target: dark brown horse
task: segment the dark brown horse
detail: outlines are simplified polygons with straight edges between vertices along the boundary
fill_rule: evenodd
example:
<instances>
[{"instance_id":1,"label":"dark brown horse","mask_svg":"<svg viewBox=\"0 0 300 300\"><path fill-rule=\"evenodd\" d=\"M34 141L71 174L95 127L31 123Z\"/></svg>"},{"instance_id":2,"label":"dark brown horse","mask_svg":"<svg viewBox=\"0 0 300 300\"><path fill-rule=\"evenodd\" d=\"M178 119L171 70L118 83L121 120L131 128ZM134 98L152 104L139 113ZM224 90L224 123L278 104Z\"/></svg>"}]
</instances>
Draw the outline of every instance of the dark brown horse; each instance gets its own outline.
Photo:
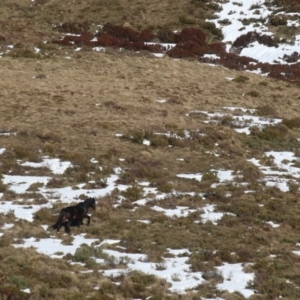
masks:
<instances>
[{"instance_id":1,"label":"dark brown horse","mask_svg":"<svg viewBox=\"0 0 300 300\"><path fill-rule=\"evenodd\" d=\"M89 198L84 201L74 206L70 206L62 209L60 212L57 222L50 228L58 230L56 231L58 232L63 225L65 228L65 232L70 233L70 226L79 226L84 223L81 221L86 218L87 219L88 219L87 225L91 224L90 223L90 218L91 218L88 214L88 209L90 208L95 209L96 201L95 203L95 198Z\"/></svg>"}]
</instances>

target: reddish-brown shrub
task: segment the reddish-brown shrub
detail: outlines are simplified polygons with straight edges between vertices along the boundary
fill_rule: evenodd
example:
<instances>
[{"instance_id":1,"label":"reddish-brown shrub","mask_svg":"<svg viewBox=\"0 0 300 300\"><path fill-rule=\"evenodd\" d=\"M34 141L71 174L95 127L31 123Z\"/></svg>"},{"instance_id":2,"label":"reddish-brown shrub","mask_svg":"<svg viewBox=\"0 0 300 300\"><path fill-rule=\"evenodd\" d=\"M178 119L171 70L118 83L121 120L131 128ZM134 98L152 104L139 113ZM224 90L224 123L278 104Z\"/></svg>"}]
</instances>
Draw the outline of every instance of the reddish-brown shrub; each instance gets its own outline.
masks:
<instances>
[{"instance_id":1,"label":"reddish-brown shrub","mask_svg":"<svg viewBox=\"0 0 300 300\"><path fill-rule=\"evenodd\" d=\"M180 58L197 57L190 51L186 50L182 48L178 48L177 46L166 52L167 55L173 58Z\"/></svg>"},{"instance_id":2,"label":"reddish-brown shrub","mask_svg":"<svg viewBox=\"0 0 300 300\"><path fill-rule=\"evenodd\" d=\"M272 37L267 35L262 35L256 32L251 31L246 34L242 35L235 40L232 46L240 51L251 43L255 42L256 41L269 47L276 46L276 44Z\"/></svg>"},{"instance_id":3,"label":"reddish-brown shrub","mask_svg":"<svg viewBox=\"0 0 300 300\"><path fill-rule=\"evenodd\" d=\"M120 39L118 40L119 44L119 47L129 50L135 51L142 50L144 43L140 42L136 42L134 43L129 41L125 39ZM134 45L135 43L135 47Z\"/></svg>"},{"instance_id":4,"label":"reddish-brown shrub","mask_svg":"<svg viewBox=\"0 0 300 300\"><path fill-rule=\"evenodd\" d=\"M84 41L91 41L94 37L94 35L90 32L86 31L83 31L80 35L81 40Z\"/></svg>"},{"instance_id":5,"label":"reddish-brown shrub","mask_svg":"<svg viewBox=\"0 0 300 300\"><path fill-rule=\"evenodd\" d=\"M295 51L296 52L294 52L291 54L290 55L284 54L283 59L285 61L289 63L294 63L298 61L299 59L300 61L300 55L299 53Z\"/></svg>"},{"instance_id":6,"label":"reddish-brown shrub","mask_svg":"<svg viewBox=\"0 0 300 300\"><path fill-rule=\"evenodd\" d=\"M200 45L204 45L205 43L206 37L205 33L201 30L196 28L183 28L179 34L175 34L174 39L176 43L179 43L191 40L199 44Z\"/></svg>"},{"instance_id":7,"label":"reddish-brown shrub","mask_svg":"<svg viewBox=\"0 0 300 300\"><path fill-rule=\"evenodd\" d=\"M155 34L152 33L151 30L147 29L145 29L141 31L140 36L140 40L145 42L149 42L154 41L152 40L156 37Z\"/></svg>"},{"instance_id":8,"label":"reddish-brown shrub","mask_svg":"<svg viewBox=\"0 0 300 300\"><path fill-rule=\"evenodd\" d=\"M145 50L144 49L145 45L144 42L132 42L131 44L130 42L128 46L127 44L127 48L125 47L123 48L129 49L135 51Z\"/></svg>"},{"instance_id":9,"label":"reddish-brown shrub","mask_svg":"<svg viewBox=\"0 0 300 300\"><path fill-rule=\"evenodd\" d=\"M103 34L96 39L98 39L98 43L100 46L107 47L115 47L119 46L118 40L115 38L114 38L108 34Z\"/></svg>"},{"instance_id":10,"label":"reddish-brown shrub","mask_svg":"<svg viewBox=\"0 0 300 300\"><path fill-rule=\"evenodd\" d=\"M226 50L226 44L221 42L217 42L209 45L208 44L207 51L206 53L211 54L215 54L219 55L220 54L224 54Z\"/></svg>"},{"instance_id":11,"label":"reddish-brown shrub","mask_svg":"<svg viewBox=\"0 0 300 300\"><path fill-rule=\"evenodd\" d=\"M102 30L105 34L106 33L115 38L120 38L125 39L132 42L136 42L140 41L140 33L128 27L124 27L117 25L113 25L109 23L107 23L103 26Z\"/></svg>"},{"instance_id":12,"label":"reddish-brown shrub","mask_svg":"<svg viewBox=\"0 0 300 300\"><path fill-rule=\"evenodd\" d=\"M219 63L220 61L220 64L230 69L240 70L244 70L245 68L249 66L250 62L257 62L256 60L245 56L239 56L233 53L226 53L222 55L221 56Z\"/></svg>"},{"instance_id":13,"label":"reddish-brown shrub","mask_svg":"<svg viewBox=\"0 0 300 300\"><path fill-rule=\"evenodd\" d=\"M74 45L85 45L90 47L94 47L98 45L98 42L96 41L90 41L93 39L93 35L91 33L87 32L83 32L80 36L76 35L65 35L62 40L53 40L52 43L68 46Z\"/></svg>"},{"instance_id":14,"label":"reddish-brown shrub","mask_svg":"<svg viewBox=\"0 0 300 300\"><path fill-rule=\"evenodd\" d=\"M250 43L255 41L255 36L254 38L253 32L249 32L246 34L242 35L235 40L233 44L233 47L235 47L241 50L242 49L248 46Z\"/></svg>"},{"instance_id":15,"label":"reddish-brown shrub","mask_svg":"<svg viewBox=\"0 0 300 300\"><path fill-rule=\"evenodd\" d=\"M265 35L257 34L257 41L261 44L265 45L269 47L276 47L277 45L277 44L272 37L273 36Z\"/></svg>"},{"instance_id":16,"label":"reddish-brown shrub","mask_svg":"<svg viewBox=\"0 0 300 300\"><path fill-rule=\"evenodd\" d=\"M72 46L72 43L63 39L61 40L52 40L53 45L54 44L58 44L66 46Z\"/></svg>"},{"instance_id":17,"label":"reddish-brown shrub","mask_svg":"<svg viewBox=\"0 0 300 300\"><path fill-rule=\"evenodd\" d=\"M234 53L226 53L226 44L219 42L209 45L205 44L206 36L202 30L195 28L185 28L179 33L175 33L169 30L160 30L156 35L148 29L138 32L130 28L117 25L105 24L102 30L95 35L88 31L89 27L86 22L80 23L68 22L56 27L61 31L74 33L73 35L66 35L60 40L53 40L52 43L68 46L83 45L90 47L102 46L107 47L123 48L128 50L137 51L145 50L151 52L159 53L164 52L169 56L173 58L197 58L203 62L211 62L219 64L230 69L241 70L248 70L252 71L259 70L263 73L268 73L268 77L300 84L300 55L297 51L289 55L285 54L282 59L291 64L289 65L261 63L254 59L248 57L236 55L245 47L255 41L270 46L276 45L272 37L267 35L262 35L256 32L250 32L237 38L232 47L238 50ZM173 49L170 45L151 44L145 43L155 40L156 37L161 43L177 43ZM203 54L216 54L217 58L211 57L204 57ZM0 42L5 40L4 36L0 35ZM92 39L97 36L96 42ZM81 35L74 35L76 33Z\"/></svg>"},{"instance_id":18,"label":"reddish-brown shrub","mask_svg":"<svg viewBox=\"0 0 300 300\"><path fill-rule=\"evenodd\" d=\"M265 64L259 63L256 67L261 69L264 72L269 72L268 76L280 80L288 81L296 83L300 83L300 63L298 63L291 65L272 64L268 64L264 63Z\"/></svg>"},{"instance_id":19,"label":"reddish-brown shrub","mask_svg":"<svg viewBox=\"0 0 300 300\"><path fill-rule=\"evenodd\" d=\"M165 43L175 43L175 34L170 30L162 30L158 32L157 37L160 41L160 42Z\"/></svg>"},{"instance_id":20,"label":"reddish-brown shrub","mask_svg":"<svg viewBox=\"0 0 300 300\"><path fill-rule=\"evenodd\" d=\"M184 42L182 45L183 48L190 51L197 56L201 56L207 53L207 46L205 44L201 46L198 44L192 41L186 41L188 42Z\"/></svg>"}]
</instances>

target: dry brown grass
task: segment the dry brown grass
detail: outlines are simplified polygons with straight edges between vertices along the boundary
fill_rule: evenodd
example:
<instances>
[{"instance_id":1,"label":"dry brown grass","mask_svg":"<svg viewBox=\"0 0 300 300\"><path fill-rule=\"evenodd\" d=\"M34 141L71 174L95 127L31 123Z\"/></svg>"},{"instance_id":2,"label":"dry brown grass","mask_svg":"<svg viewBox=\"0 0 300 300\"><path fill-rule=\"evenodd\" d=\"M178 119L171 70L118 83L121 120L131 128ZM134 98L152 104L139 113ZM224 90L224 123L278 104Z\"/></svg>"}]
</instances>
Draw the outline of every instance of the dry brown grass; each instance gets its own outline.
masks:
<instances>
[{"instance_id":1,"label":"dry brown grass","mask_svg":"<svg viewBox=\"0 0 300 300\"><path fill-rule=\"evenodd\" d=\"M97 29L97 25L102 25L108 22L115 24L125 25L137 29L142 29L147 28L157 30L164 28L177 29L184 25L205 27L205 18L213 14L215 7L207 5L201 1L192 1L188 0L180 1L160 1L156 0L151 2L143 1L118 0L102 1L93 0L88 2L75 0L64 2L57 0L37 0L34 3L22 0L15 0L13 3L8 0L3 0L0 21L0 32L7 40L3 43L30 45L39 43L59 35L59 24L70 22L74 22L75 26L93 30Z\"/></svg>"},{"instance_id":2,"label":"dry brown grass","mask_svg":"<svg viewBox=\"0 0 300 300\"><path fill-rule=\"evenodd\" d=\"M130 142L124 142L113 135L117 133L128 134L139 128L156 132L167 132L166 125L174 123L180 128L193 130L199 127L199 120L187 117L186 114L195 110L212 110L227 106L257 107L265 105L276 106L280 104L280 117L290 118L299 115L298 96L298 88L291 86L281 88L274 102L273 92L279 84L275 81L267 80L268 86L259 86L262 77L247 74L248 79L247 87L228 80L224 77L238 77L240 73L216 67L211 67L192 61L175 61L168 58L161 59L102 53L84 53L81 59L73 59L57 58L40 61L25 59L18 60L6 58L2 59L1 75L3 79L0 84L1 89L0 128L6 128L9 123L9 131L18 133L9 137L2 137L3 146L17 148L21 140L25 140L29 154L43 149L50 154L57 153L62 156L66 153L89 155L96 157L104 157L108 149L118 149L117 157L129 157L132 152L141 152L144 147ZM159 103L154 100L169 99L176 96L183 104ZM247 90L259 88L260 97L242 96ZM37 68L41 68L47 77L43 79L33 79L37 74ZM120 110L104 104L109 102L124 108ZM157 151L151 148L147 155L157 157ZM15 78L19 78L16 85Z\"/></svg>"},{"instance_id":3,"label":"dry brown grass","mask_svg":"<svg viewBox=\"0 0 300 300\"><path fill-rule=\"evenodd\" d=\"M150 202L144 207L138 207L132 202L140 196L139 188L125 192L115 191L98 201L98 206L92 217L91 226L72 227L75 234L87 233L87 237L119 239L128 252L145 252L151 261L162 267L167 248L182 249L182 245L201 254L191 256L192 269L206 271L206 277L214 283L220 279L214 268L223 262L254 262L253 268L257 274L256 287L267 296L269 286L274 287L274 278L290 279L299 285L299 259L290 254L298 242L299 214L298 194L294 187L293 193L281 193L278 189L261 186L257 182L260 172L245 160L271 149L277 142L277 147L294 146L287 141L291 136L299 138L299 129L296 123L300 112L298 87L252 74L232 71L199 63L195 60L173 60L167 57L159 60L146 53L138 54L109 50L99 53L83 50L80 55L55 48L59 56L45 59L18 57L5 57L1 59L0 78L0 132L11 132L17 135L0 136L1 147L8 149L1 157L0 171L5 174L49 175L50 171L19 166L15 160L38 162L45 155L71 161L77 166L51 180L48 187L61 187L86 182L86 187L98 187L105 184L104 178L112 173L115 166L128 169L121 179L131 183L137 180L148 181L161 192L175 191L207 193L207 198L175 195L168 198L162 203ZM154 295L163 300L168 286L164 281L134 273L129 278L118 278L121 288L108 279L103 278L92 260L85 259L87 268L94 269L92 274L79 273L86 267L68 265L68 261L75 258L69 254L62 260L53 260L38 254L32 249L15 249L10 246L16 237L20 243L26 237L44 238L51 234L39 226L48 222L50 226L56 221L57 214L65 204L58 201L51 210L43 209L37 212L33 223L20 220L16 222L13 212L0 216L0 225L15 222L15 227L6 230L0 241L0 262L5 268L5 284L0 287L0 295L18 294L27 280L32 288L33 297L51 299L79 299L86 290L91 299L121 299ZM8 37L5 43L21 43L31 45L58 34L52 27L52 23L90 20L92 27L109 21L122 24L129 23L136 28L174 28L204 12L199 0L197 9L191 11L197 1L159 1L133 3L129 12L125 8L129 1L71 1L62 3L57 0L34 1L39 5L30 5L28 1L15 0L13 4L7 0L3 4L3 12L0 16L0 33ZM199 110L215 111L222 110L224 106L236 106L248 108L259 108L260 115L284 118L289 129L284 141L259 140L259 135L241 136L230 127L230 119L223 118L220 125L204 124L205 117ZM203 207L207 203L213 203L220 212L233 212L236 216L225 216L216 227L211 223L202 224L199 212L184 218L170 218L149 208L155 204L167 208L173 208L180 205L194 209ZM216 181L209 172L217 168L231 169L243 176L239 181L248 181L249 187L238 186L228 183L212 189L210 184ZM179 173L197 173L208 174L203 182L175 177ZM5 200L28 201L26 194L18 196L2 185ZM191 133L192 139L157 138L156 133L172 133L182 137L185 129ZM213 286L202 284L197 292L198 297L212 297L215 293ZM281 257L266 275L262 270L269 265L271 253ZM61 232L57 236L65 244L72 244L72 237ZM169 295L167 299L194 299L192 293L183 296ZM298 292L283 285L284 293L292 298ZM127 198L120 207L113 207L121 194ZM36 192L33 203L42 204L46 201ZM225 299L240 299L240 295L223 293ZM265 223L270 220L280 223L280 227L275 229ZM152 146L142 145L142 138L151 139ZM244 194L246 188L253 188L257 193ZM32 185L29 189L38 192L39 185ZM101 283L102 292L92 290ZM98 164L90 163L91 158L98 159ZM36 22L24 22L31 16ZM151 220L149 224L141 223L140 220ZM165 98L166 103L156 102ZM123 139L115 134L124 134ZM165 8L171 13L165 15ZM138 294L136 287L143 291ZM95 184L87 182L95 179ZM88 177L89 172L95 173Z\"/></svg>"}]
</instances>

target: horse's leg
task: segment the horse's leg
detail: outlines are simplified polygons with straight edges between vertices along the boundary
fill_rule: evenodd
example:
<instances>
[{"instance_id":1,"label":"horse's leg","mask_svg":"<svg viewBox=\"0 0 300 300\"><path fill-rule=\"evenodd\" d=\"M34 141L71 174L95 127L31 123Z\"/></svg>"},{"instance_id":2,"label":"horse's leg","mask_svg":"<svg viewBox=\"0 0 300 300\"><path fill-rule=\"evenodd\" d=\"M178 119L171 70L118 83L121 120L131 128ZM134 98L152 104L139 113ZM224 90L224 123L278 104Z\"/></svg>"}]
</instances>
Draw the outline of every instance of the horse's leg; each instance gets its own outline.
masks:
<instances>
[{"instance_id":1,"label":"horse's leg","mask_svg":"<svg viewBox=\"0 0 300 300\"><path fill-rule=\"evenodd\" d=\"M56 229L57 227L57 232L59 232L59 231L62 226L62 224L61 223L57 223Z\"/></svg>"},{"instance_id":2,"label":"horse's leg","mask_svg":"<svg viewBox=\"0 0 300 300\"><path fill-rule=\"evenodd\" d=\"M84 225L83 219L87 218L84 216L79 220L79 221L81 225Z\"/></svg>"},{"instance_id":3,"label":"horse's leg","mask_svg":"<svg viewBox=\"0 0 300 300\"><path fill-rule=\"evenodd\" d=\"M53 230L58 228L58 223L55 223L52 227L51 225L51 229L53 229Z\"/></svg>"},{"instance_id":4,"label":"horse's leg","mask_svg":"<svg viewBox=\"0 0 300 300\"><path fill-rule=\"evenodd\" d=\"M88 219L88 220L86 224L87 225L89 225L89 217L86 215L82 217L81 220L81 224L84 225L83 220L84 219Z\"/></svg>"},{"instance_id":5,"label":"horse's leg","mask_svg":"<svg viewBox=\"0 0 300 300\"><path fill-rule=\"evenodd\" d=\"M70 229L71 221L67 221L69 222L65 222L64 227L65 227L65 231L66 233L70 233Z\"/></svg>"},{"instance_id":6,"label":"horse's leg","mask_svg":"<svg viewBox=\"0 0 300 300\"><path fill-rule=\"evenodd\" d=\"M90 221L91 217L88 215L87 214L85 218L87 218L88 219L87 224L88 225L90 225Z\"/></svg>"},{"instance_id":7,"label":"horse's leg","mask_svg":"<svg viewBox=\"0 0 300 300\"><path fill-rule=\"evenodd\" d=\"M64 221L66 218L65 214L66 210L67 209L62 209L60 212L57 222L53 227L55 229L56 227L57 231L58 233L60 229L63 225L64 227Z\"/></svg>"},{"instance_id":8,"label":"horse's leg","mask_svg":"<svg viewBox=\"0 0 300 300\"><path fill-rule=\"evenodd\" d=\"M83 224L82 219L77 219L76 222L77 227L79 227Z\"/></svg>"}]
</instances>

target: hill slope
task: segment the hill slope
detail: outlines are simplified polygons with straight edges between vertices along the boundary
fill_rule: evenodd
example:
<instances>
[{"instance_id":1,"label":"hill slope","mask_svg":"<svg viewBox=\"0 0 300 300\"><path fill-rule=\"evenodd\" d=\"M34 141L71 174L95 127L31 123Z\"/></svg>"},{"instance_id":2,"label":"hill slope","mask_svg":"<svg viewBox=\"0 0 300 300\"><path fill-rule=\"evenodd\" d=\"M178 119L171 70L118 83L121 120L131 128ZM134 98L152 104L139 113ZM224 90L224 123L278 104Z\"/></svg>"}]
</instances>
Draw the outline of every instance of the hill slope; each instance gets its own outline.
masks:
<instances>
[{"instance_id":1,"label":"hill slope","mask_svg":"<svg viewBox=\"0 0 300 300\"><path fill-rule=\"evenodd\" d=\"M67 45L53 44L51 40L60 39L71 28L94 33L106 22L121 25L128 24L138 32L147 28L156 34L160 31L196 27L206 34L206 46L220 41L219 31L210 31L205 27L206 19L220 7L209 1L165 1L148 3L141 1L36 1L4 1L0 28L2 56L0 60L0 170L1 174L0 235L0 294L2 298L29 299L80 299L84 296L94 299L233 299L254 299L299 298L299 170L299 88L296 83L204 63L198 56L174 59L167 55L159 58L148 51L134 51L110 46L95 52L91 46ZM55 223L60 209L89 196L97 198L97 210L92 212L91 226L71 227L71 234L55 233L47 228Z\"/></svg>"}]
</instances>

